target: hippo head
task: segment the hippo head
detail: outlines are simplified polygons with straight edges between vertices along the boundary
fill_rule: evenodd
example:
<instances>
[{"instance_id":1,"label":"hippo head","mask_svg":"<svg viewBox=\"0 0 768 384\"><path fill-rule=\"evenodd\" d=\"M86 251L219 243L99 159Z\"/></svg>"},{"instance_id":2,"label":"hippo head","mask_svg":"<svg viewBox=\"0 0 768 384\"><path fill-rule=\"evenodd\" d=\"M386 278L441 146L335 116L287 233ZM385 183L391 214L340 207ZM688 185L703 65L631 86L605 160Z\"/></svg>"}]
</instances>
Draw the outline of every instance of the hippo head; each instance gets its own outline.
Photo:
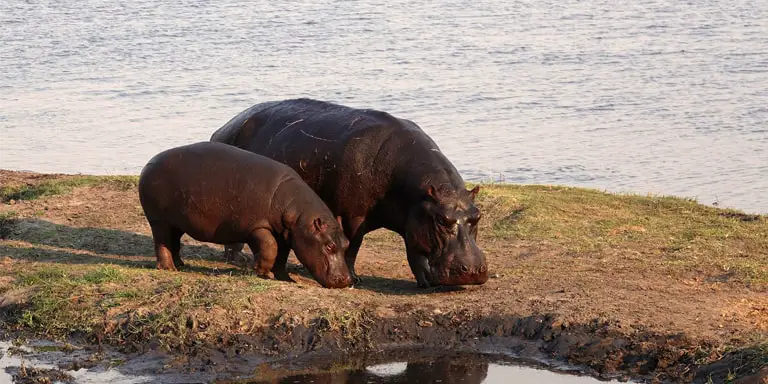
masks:
<instances>
[{"instance_id":1,"label":"hippo head","mask_svg":"<svg viewBox=\"0 0 768 384\"><path fill-rule=\"evenodd\" d=\"M481 214L474 202L480 186L470 190L452 188L448 183L437 188L429 185L419 203L413 206L408 214L405 233L405 240L409 263L420 287L443 285L461 285L484 284L489 277L484 253L476 245L477 229Z\"/></svg>"},{"instance_id":2,"label":"hippo head","mask_svg":"<svg viewBox=\"0 0 768 384\"><path fill-rule=\"evenodd\" d=\"M345 261L344 255L349 245L349 241L344 235L340 224L329 215L325 217L300 217L291 235L291 245L297 258L309 271L314 278L323 286L327 288L338 288L349 287L352 283L352 279Z\"/></svg>"}]
</instances>

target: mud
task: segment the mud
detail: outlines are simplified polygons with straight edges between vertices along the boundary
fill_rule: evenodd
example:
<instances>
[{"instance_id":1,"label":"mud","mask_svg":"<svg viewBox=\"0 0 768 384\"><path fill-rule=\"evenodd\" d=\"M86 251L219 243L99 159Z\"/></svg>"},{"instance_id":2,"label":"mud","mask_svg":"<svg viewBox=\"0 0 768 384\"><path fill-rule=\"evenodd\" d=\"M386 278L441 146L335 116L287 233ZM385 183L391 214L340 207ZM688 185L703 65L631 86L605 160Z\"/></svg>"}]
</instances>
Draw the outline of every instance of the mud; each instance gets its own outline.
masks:
<instances>
[{"instance_id":1,"label":"mud","mask_svg":"<svg viewBox=\"0 0 768 384\"><path fill-rule=\"evenodd\" d=\"M523 318L474 318L470 312L440 313L412 310L408 317L386 318L369 313L349 325L338 327L323 317L304 319L283 315L268 326L249 334L222 335L218 342L210 344L188 343L168 350L148 340L128 340L121 346L97 345L91 340L80 340L80 344L33 342L16 348L6 343L5 354L32 361L56 363L36 367L38 376L70 375L79 383L101 382L108 374L110 382L134 383L161 378L163 382L248 382L254 378L278 379L300 371L337 370L341 367L354 378L361 367L394 361L427 361L448 351L495 356L495 360L511 359L551 370L568 371L605 380L648 382L724 382L737 359L743 362L746 351L735 352L710 365L701 366L696 362L711 357L706 345L695 343L683 336L672 337L640 333L632 336L617 330L616 324L596 322L588 326L571 326L546 315Z\"/></svg>"}]
</instances>

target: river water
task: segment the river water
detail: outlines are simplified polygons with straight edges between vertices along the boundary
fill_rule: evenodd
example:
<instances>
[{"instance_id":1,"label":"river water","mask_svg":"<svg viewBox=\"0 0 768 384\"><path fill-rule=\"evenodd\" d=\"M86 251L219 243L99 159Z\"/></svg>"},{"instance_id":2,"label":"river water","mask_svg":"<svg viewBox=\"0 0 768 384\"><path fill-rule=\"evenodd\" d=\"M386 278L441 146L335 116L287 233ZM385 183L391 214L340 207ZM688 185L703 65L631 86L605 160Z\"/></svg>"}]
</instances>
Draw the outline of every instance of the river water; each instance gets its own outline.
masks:
<instances>
[{"instance_id":1,"label":"river water","mask_svg":"<svg viewBox=\"0 0 768 384\"><path fill-rule=\"evenodd\" d=\"M586 186L620 192L675 194L752 212L768 212L768 63L768 7L760 0L623 1L593 0L486 1L482 0L433 1L393 0L385 4L368 0L224 1L3 0L0 4L0 164L1 168L44 172L137 173L151 156L168 147L208 139L213 131L242 110L258 102L302 96L379 109L416 121L432 136L466 179Z\"/></svg>"}]
</instances>

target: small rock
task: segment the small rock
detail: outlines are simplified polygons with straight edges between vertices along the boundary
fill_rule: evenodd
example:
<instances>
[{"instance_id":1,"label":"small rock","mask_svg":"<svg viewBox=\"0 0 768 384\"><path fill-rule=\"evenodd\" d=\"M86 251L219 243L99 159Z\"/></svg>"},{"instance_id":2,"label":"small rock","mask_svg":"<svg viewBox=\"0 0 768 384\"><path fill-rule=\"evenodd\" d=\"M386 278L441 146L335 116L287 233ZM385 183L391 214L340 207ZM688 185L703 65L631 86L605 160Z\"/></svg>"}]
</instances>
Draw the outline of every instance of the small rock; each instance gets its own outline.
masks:
<instances>
[{"instance_id":1,"label":"small rock","mask_svg":"<svg viewBox=\"0 0 768 384\"><path fill-rule=\"evenodd\" d=\"M439 315L444 313L439 309L436 309L433 312L433 314Z\"/></svg>"},{"instance_id":2,"label":"small rock","mask_svg":"<svg viewBox=\"0 0 768 384\"><path fill-rule=\"evenodd\" d=\"M419 326L424 327L430 327L434 324L432 322L424 320L420 320L418 323Z\"/></svg>"},{"instance_id":3,"label":"small rock","mask_svg":"<svg viewBox=\"0 0 768 384\"><path fill-rule=\"evenodd\" d=\"M490 276L490 277L495 279L500 277L501 276L497 273L495 273Z\"/></svg>"},{"instance_id":4,"label":"small rock","mask_svg":"<svg viewBox=\"0 0 768 384\"><path fill-rule=\"evenodd\" d=\"M12 199L8 201L9 205L14 205L16 202L16 200Z\"/></svg>"}]
</instances>

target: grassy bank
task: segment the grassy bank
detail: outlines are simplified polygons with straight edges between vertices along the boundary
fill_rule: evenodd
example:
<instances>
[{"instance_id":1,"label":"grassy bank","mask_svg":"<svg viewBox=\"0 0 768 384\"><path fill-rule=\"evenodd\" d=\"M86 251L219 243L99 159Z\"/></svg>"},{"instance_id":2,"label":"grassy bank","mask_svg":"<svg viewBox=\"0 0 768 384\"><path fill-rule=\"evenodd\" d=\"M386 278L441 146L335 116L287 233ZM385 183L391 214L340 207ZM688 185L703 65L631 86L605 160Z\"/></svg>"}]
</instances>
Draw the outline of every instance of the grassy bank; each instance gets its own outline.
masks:
<instances>
[{"instance_id":1,"label":"grassy bank","mask_svg":"<svg viewBox=\"0 0 768 384\"><path fill-rule=\"evenodd\" d=\"M321 349L370 350L397 343L456 345L490 337L521 337L542 342L541 350L551 357L584 366L596 375L615 373L684 380L710 378L732 380L752 373L768 363L768 220L762 216L704 206L690 200L671 197L610 194L588 189L544 186L483 185L478 200L483 212L478 242L487 255L492 277L484 286L459 289L418 290L406 262L402 242L396 235L382 230L367 235L357 265L364 282L354 289L323 290L291 256L289 269L297 284L262 280L220 260L221 247L198 243L185 236L181 255L189 267L176 273L155 270L151 237L137 198L135 176L108 177L36 174L0 171L0 308L7 329L58 338L80 335L90 340L131 349L154 347L186 352L209 346L225 354L250 352L270 356Z\"/></svg>"}]
</instances>

